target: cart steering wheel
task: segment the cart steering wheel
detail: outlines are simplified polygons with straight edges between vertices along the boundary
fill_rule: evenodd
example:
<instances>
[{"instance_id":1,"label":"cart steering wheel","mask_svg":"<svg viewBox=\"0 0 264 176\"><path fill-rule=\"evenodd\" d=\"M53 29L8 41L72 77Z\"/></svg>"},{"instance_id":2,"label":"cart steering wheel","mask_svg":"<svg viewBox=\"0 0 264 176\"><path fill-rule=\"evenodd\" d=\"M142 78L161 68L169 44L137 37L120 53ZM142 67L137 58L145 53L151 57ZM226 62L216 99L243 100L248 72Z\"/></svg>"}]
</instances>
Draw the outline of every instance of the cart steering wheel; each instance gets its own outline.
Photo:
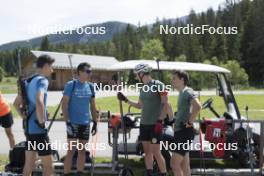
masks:
<instances>
[{"instance_id":1,"label":"cart steering wheel","mask_svg":"<svg viewBox=\"0 0 264 176\"><path fill-rule=\"evenodd\" d=\"M204 102L202 106L202 109L205 109L211 107L213 100L214 99L210 98Z\"/></svg>"}]
</instances>

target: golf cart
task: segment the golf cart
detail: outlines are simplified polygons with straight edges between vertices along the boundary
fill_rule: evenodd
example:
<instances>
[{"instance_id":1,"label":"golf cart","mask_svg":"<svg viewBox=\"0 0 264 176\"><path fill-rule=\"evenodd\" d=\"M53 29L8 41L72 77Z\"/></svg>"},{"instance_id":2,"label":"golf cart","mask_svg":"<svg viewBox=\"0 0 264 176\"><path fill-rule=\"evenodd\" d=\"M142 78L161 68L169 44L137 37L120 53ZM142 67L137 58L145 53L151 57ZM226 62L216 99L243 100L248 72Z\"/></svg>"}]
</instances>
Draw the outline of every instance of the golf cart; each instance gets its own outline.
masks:
<instances>
[{"instance_id":1,"label":"golf cart","mask_svg":"<svg viewBox=\"0 0 264 176\"><path fill-rule=\"evenodd\" d=\"M218 158L236 160L242 168L247 167L253 169L259 166L259 160L262 159L262 155L260 158L260 150L261 146L260 135L260 121L249 121L247 117L242 116L239 109L229 81L228 80L228 75L230 71L224 68L218 66L196 63L178 62L146 60L128 60L114 65L109 69L113 70L120 71L120 75L125 71L133 70L136 65L140 63L144 63L148 64L156 71L184 70L188 72L201 72L205 74L212 73L215 75L218 95L222 98L225 105L225 111L223 114L219 114L213 107L213 98L210 98L203 103L202 110L209 109L215 117L206 118L202 117L195 123L195 126L197 133L193 142L202 144L204 142L216 144L229 144L236 143L237 145L236 149L228 150L224 150L224 148L212 150L203 147L199 150L191 150L190 155L191 159L205 160L209 159L210 160ZM138 150L139 148L140 142L138 142L133 144L129 143L128 146L134 146L134 153L130 150L128 154L137 154L143 152ZM170 156L170 152L166 151L162 151L169 167ZM124 116L133 116L133 113L129 112L126 115L124 112ZM119 153L125 153L122 149ZM135 113L135 117L140 114Z\"/></svg>"}]
</instances>

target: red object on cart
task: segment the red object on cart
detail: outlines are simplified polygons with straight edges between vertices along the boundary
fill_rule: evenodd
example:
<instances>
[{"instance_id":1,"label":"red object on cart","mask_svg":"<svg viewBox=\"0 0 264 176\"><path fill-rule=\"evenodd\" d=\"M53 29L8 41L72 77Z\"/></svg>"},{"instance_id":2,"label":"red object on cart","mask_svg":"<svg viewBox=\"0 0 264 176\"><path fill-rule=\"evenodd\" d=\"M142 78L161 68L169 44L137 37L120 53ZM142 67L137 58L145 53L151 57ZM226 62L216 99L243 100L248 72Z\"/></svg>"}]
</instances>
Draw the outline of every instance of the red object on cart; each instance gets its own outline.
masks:
<instances>
[{"instance_id":1,"label":"red object on cart","mask_svg":"<svg viewBox=\"0 0 264 176\"><path fill-rule=\"evenodd\" d=\"M119 113L115 113L111 115L111 120L110 118L111 122L111 126L115 128L116 127L121 123L121 114Z\"/></svg>"},{"instance_id":2,"label":"red object on cart","mask_svg":"<svg viewBox=\"0 0 264 176\"><path fill-rule=\"evenodd\" d=\"M226 139L226 124L225 119L219 119L218 121L206 120L205 121L206 127L205 140L210 141L208 142L213 143L215 144L215 148L213 151L214 156L218 158L223 158L225 153L224 148L225 143Z\"/></svg>"}]
</instances>

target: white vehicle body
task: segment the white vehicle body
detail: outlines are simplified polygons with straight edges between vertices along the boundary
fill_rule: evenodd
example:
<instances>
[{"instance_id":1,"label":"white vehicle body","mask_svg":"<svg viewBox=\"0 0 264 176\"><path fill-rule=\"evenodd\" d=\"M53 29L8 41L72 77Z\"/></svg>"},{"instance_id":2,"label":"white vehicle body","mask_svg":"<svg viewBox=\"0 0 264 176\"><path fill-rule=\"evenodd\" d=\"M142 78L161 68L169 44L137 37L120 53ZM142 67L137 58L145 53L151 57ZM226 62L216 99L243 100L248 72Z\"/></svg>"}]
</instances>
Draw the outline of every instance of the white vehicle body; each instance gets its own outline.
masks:
<instances>
[{"instance_id":1,"label":"white vehicle body","mask_svg":"<svg viewBox=\"0 0 264 176\"><path fill-rule=\"evenodd\" d=\"M180 62L166 61L144 60L128 60L126 61L117 63L109 67L109 70L124 71L129 70L133 70L136 65L142 63L147 64L151 66L153 70L163 71L170 70L181 70L193 72L204 72L204 74L209 73L213 73L217 76L216 77L219 87L219 91L220 91L225 103L226 107L226 112L228 112L233 118L234 119L241 119L241 116L234 96L229 82L226 75L231 73L228 69L221 67L213 65L198 63Z\"/></svg>"}]
</instances>

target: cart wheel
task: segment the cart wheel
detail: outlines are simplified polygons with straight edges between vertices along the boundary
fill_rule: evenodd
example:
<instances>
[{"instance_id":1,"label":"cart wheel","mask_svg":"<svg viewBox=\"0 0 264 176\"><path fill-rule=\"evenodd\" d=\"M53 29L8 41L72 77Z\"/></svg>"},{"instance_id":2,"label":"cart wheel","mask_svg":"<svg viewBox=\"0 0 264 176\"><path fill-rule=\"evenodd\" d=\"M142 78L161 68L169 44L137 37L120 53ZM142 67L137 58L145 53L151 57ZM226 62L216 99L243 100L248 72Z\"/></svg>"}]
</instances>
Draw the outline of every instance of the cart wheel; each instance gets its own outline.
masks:
<instances>
[{"instance_id":1,"label":"cart wheel","mask_svg":"<svg viewBox=\"0 0 264 176\"><path fill-rule=\"evenodd\" d=\"M260 148L260 143L259 138L260 138L258 134L254 133L253 134L253 138L252 136L253 142L252 144L251 142L252 151L253 149L253 166L254 168L258 168L259 164ZM238 159L240 166L248 168L250 167L250 161L247 149L246 148L242 148L244 149L240 150L238 157Z\"/></svg>"},{"instance_id":2,"label":"cart wheel","mask_svg":"<svg viewBox=\"0 0 264 176\"><path fill-rule=\"evenodd\" d=\"M129 168L124 168L119 172L119 176L134 176L134 175L133 171Z\"/></svg>"}]
</instances>

